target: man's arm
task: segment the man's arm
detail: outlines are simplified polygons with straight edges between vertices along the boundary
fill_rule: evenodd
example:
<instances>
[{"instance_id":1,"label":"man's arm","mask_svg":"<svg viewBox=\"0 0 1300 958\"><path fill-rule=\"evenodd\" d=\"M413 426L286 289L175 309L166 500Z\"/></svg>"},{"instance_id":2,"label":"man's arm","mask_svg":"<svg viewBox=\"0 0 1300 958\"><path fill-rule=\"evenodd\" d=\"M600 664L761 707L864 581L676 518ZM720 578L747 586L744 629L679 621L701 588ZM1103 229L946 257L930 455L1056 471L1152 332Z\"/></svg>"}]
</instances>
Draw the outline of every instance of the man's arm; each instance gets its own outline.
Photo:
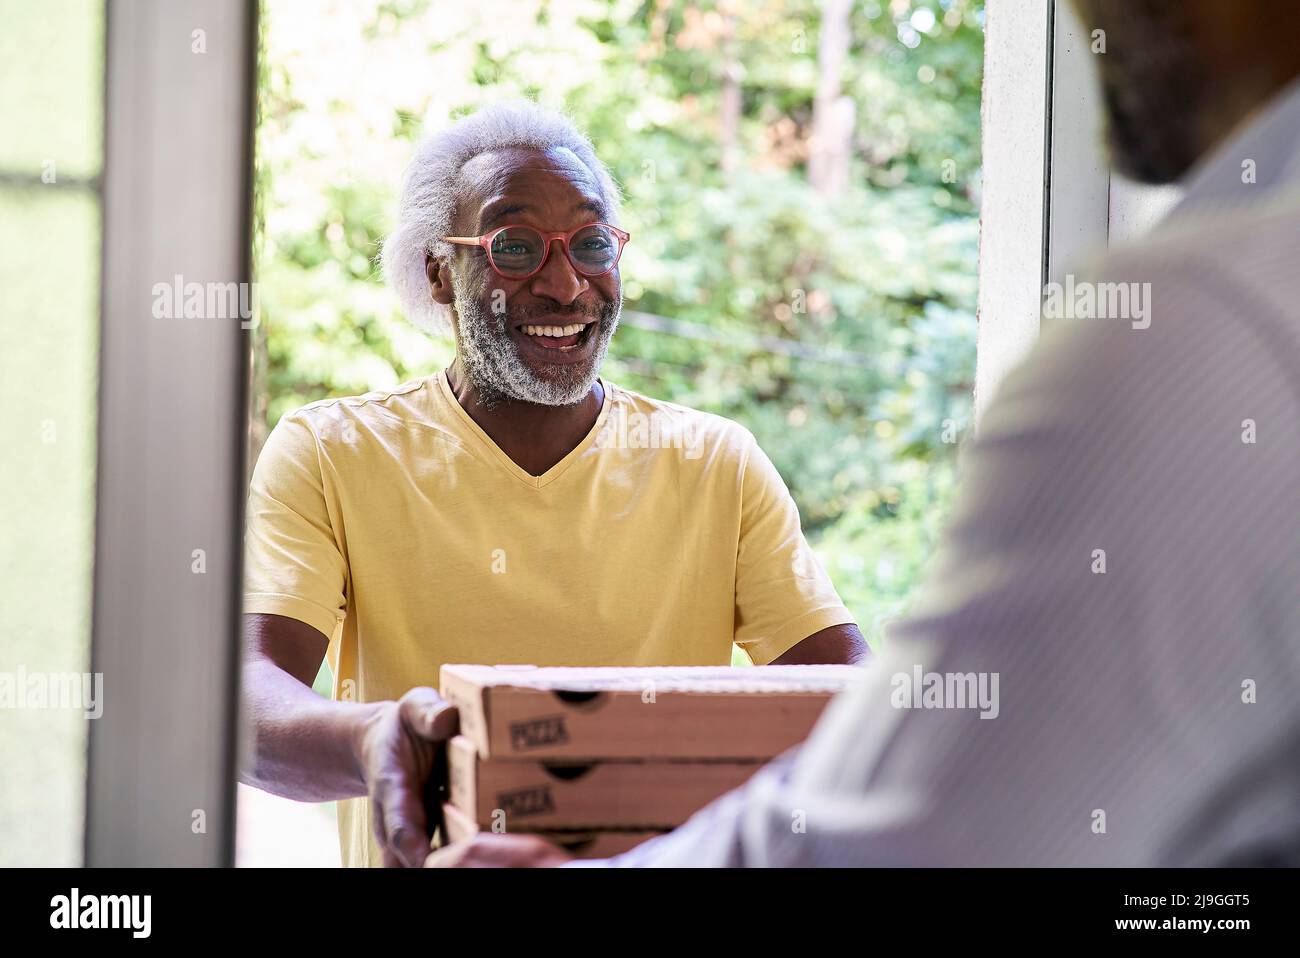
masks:
<instances>
[{"instance_id":1,"label":"man's arm","mask_svg":"<svg viewBox=\"0 0 1300 958\"><path fill-rule=\"evenodd\" d=\"M802 533L798 509L778 471L751 435L744 433L745 460L741 480L740 524L735 574L735 642L755 664L856 664L866 659L870 652L853 618L835 590L834 584Z\"/></svg>"},{"instance_id":2,"label":"man's arm","mask_svg":"<svg viewBox=\"0 0 1300 958\"><path fill-rule=\"evenodd\" d=\"M821 630L804 639L770 663L780 665L829 664L861 664L870 657L870 650L858 627L853 624L831 626Z\"/></svg>"},{"instance_id":3,"label":"man's arm","mask_svg":"<svg viewBox=\"0 0 1300 958\"><path fill-rule=\"evenodd\" d=\"M318 802L369 795L373 802L375 835L387 865L419 866L427 852L427 818L423 802L423 787L432 771L437 743L454 734L457 724L455 710L430 688L415 688L396 702L355 703L328 701L310 688L329 642L319 630L287 616L251 613L245 617L247 645L243 672L244 695L255 737L252 766L242 772L240 781L296 801Z\"/></svg>"},{"instance_id":4,"label":"man's arm","mask_svg":"<svg viewBox=\"0 0 1300 958\"><path fill-rule=\"evenodd\" d=\"M366 795L367 791L359 757L360 731L383 707L383 703L353 703L329 701L314 692L311 686L323 659L329 640L313 626L285 616L262 614L246 615L246 649L243 671L244 702L255 733L254 763L241 778L247 784L295 801L320 802Z\"/></svg>"}]
</instances>

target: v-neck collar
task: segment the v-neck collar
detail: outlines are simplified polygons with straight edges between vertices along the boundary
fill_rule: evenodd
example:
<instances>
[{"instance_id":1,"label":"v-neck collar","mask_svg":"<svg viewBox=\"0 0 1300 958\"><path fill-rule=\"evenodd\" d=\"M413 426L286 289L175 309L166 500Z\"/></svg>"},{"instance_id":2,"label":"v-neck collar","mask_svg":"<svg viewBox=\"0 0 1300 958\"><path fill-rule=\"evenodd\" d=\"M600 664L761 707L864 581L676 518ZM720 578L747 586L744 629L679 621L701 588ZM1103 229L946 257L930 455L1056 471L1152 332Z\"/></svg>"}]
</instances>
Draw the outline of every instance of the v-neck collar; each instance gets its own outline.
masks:
<instances>
[{"instance_id":1,"label":"v-neck collar","mask_svg":"<svg viewBox=\"0 0 1300 958\"><path fill-rule=\"evenodd\" d=\"M452 389L445 368L436 375L438 386L444 399L464 426L504 469L520 481L533 488L543 488L556 480L593 445L608 416L611 405L611 385L599 378L603 393L601 409L591 429L573 449L543 474L536 476L530 474L507 455L460 404Z\"/></svg>"}]
</instances>

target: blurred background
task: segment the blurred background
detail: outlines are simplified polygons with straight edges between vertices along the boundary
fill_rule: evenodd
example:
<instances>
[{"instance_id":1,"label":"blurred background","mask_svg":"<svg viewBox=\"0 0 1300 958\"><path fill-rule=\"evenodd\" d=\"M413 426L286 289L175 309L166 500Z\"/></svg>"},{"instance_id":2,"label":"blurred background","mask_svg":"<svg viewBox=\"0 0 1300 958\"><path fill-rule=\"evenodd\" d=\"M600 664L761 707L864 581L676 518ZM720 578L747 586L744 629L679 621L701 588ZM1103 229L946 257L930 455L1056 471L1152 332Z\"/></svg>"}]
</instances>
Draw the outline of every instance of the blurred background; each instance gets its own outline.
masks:
<instances>
[{"instance_id":1,"label":"blurred background","mask_svg":"<svg viewBox=\"0 0 1300 958\"><path fill-rule=\"evenodd\" d=\"M436 372L452 358L452 340L431 338L404 322L375 265L405 166L421 135L498 98L524 96L570 111L626 193L622 225L634 236L622 262L626 312L603 375L629 389L728 416L755 432L799 504L806 533L871 642L901 610L931 553L953 492L957 451L970 423L975 356L983 4L974 0L484 0L469 5L410 0L263 0L260 12L254 244L261 320L253 334L251 462L277 418L307 401L380 389ZM1 496L6 506L0 553L1 668L85 669L88 660L93 526L104 0L0 1L0 116L23 135L0 137L0 283L4 320ZM86 724L76 712L0 712L0 865L80 862ZM304 806L240 788L238 860L243 864L337 864L332 805ZM330 693L324 668L315 687Z\"/></svg>"}]
</instances>

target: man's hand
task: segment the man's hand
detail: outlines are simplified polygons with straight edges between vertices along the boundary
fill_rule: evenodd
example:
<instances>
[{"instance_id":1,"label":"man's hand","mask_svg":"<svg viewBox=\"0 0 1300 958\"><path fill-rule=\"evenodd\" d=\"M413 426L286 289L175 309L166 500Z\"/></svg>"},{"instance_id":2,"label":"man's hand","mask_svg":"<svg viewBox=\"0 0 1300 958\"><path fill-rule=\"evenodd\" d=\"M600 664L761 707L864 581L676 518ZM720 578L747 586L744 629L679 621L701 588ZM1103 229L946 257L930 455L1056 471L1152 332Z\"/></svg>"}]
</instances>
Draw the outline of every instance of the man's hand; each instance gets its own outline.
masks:
<instances>
[{"instance_id":1,"label":"man's hand","mask_svg":"<svg viewBox=\"0 0 1300 958\"><path fill-rule=\"evenodd\" d=\"M416 687L396 702L385 702L360 728L357 743L357 759L367 786L371 802L373 831L386 867L419 867L425 858L429 840L429 828L424 801L425 784L433 772L439 747L458 730L458 718L455 708L430 687Z\"/></svg>"},{"instance_id":2,"label":"man's hand","mask_svg":"<svg viewBox=\"0 0 1300 958\"><path fill-rule=\"evenodd\" d=\"M574 858L550 842L534 835L481 832L469 840L448 845L429 854L424 867L463 868L534 868L557 867Z\"/></svg>"}]
</instances>

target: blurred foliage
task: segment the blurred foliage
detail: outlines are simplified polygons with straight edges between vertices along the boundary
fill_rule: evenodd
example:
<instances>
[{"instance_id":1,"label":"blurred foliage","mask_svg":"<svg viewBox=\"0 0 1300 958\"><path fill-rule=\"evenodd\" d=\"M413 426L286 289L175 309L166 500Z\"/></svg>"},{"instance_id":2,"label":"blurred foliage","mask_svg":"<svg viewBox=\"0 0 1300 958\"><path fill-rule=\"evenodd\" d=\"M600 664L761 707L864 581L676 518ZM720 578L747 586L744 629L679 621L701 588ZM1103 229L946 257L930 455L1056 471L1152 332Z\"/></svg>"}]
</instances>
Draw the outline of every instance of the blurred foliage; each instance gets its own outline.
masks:
<instances>
[{"instance_id":1,"label":"blurred foliage","mask_svg":"<svg viewBox=\"0 0 1300 958\"><path fill-rule=\"evenodd\" d=\"M430 338L403 323L374 263L389 226L402 169L424 124L440 124L503 97L526 96L571 112L625 191L624 225L634 236L621 263L627 312L603 374L627 388L728 416L752 429L792 489L811 539L867 634L899 611L928 556L951 497L957 444L969 421L974 366L982 3L977 0L900 0L853 4L841 90L854 104L849 187L828 196L809 185L807 163L818 79L822 5L812 0L489 2L449 9L420 0L308 4L271 0L266 5L258 148L261 426L308 400L390 386L438 370L453 356L451 341ZM637 313L672 318L677 334L647 329ZM725 121L727 83L739 90L739 114Z\"/></svg>"}]
</instances>

